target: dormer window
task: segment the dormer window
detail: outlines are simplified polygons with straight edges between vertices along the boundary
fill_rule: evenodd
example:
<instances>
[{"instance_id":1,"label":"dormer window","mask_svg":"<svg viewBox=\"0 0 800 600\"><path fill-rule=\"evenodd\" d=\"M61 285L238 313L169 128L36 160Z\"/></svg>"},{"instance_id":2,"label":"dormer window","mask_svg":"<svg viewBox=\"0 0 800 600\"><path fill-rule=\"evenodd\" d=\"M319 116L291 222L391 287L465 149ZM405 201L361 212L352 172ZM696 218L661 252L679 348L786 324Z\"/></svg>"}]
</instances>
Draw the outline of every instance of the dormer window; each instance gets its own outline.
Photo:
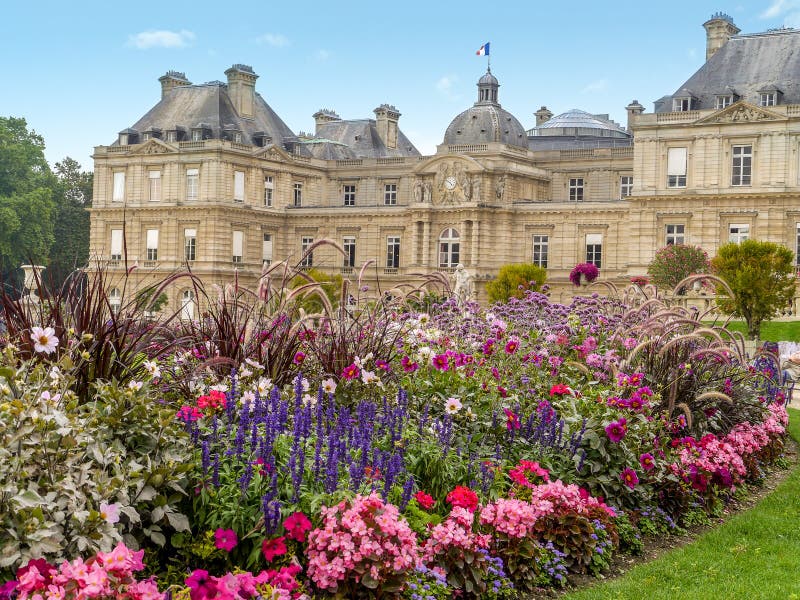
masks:
<instances>
[{"instance_id":1,"label":"dormer window","mask_svg":"<svg viewBox=\"0 0 800 600\"><path fill-rule=\"evenodd\" d=\"M233 135L233 141L237 143L242 143L242 134L240 131L236 131Z\"/></svg>"},{"instance_id":2,"label":"dormer window","mask_svg":"<svg viewBox=\"0 0 800 600\"><path fill-rule=\"evenodd\" d=\"M120 133L119 136L119 144L122 145L128 145L129 141L129 134L125 133Z\"/></svg>"},{"instance_id":3,"label":"dormer window","mask_svg":"<svg viewBox=\"0 0 800 600\"><path fill-rule=\"evenodd\" d=\"M693 103L694 98L690 97L681 97L673 99L673 112L684 112L692 110L694 108Z\"/></svg>"},{"instance_id":4,"label":"dormer window","mask_svg":"<svg viewBox=\"0 0 800 600\"><path fill-rule=\"evenodd\" d=\"M715 98L715 109L719 110L727 107L731 105L736 101L736 97L730 93L726 95L717 95Z\"/></svg>"},{"instance_id":5,"label":"dormer window","mask_svg":"<svg viewBox=\"0 0 800 600\"><path fill-rule=\"evenodd\" d=\"M202 141L203 139L203 130L201 129L193 129L192 132L192 141Z\"/></svg>"},{"instance_id":6,"label":"dormer window","mask_svg":"<svg viewBox=\"0 0 800 600\"><path fill-rule=\"evenodd\" d=\"M169 142L177 142L177 131L171 130L167 132L166 141Z\"/></svg>"},{"instance_id":7,"label":"dormer window","mask_svg":"<svg viewBox=\"0 0 800 600\"><path fill-rule=\"evenodd\" d=\"M129 128L119 132L118 137L118 143L122 146L136 144L138 143L138 131Z\"/></svg>"},{"instance_id":8,"label":"dormer window","mask_svg":"<svg viewBox=\"0 0 800 600\"><path fill-rule=\"evenodd\" d=\"M760 99L759 104L764 107L776 105L776 92L764 92L760 94Z\"/></svg>"}]
</instances>

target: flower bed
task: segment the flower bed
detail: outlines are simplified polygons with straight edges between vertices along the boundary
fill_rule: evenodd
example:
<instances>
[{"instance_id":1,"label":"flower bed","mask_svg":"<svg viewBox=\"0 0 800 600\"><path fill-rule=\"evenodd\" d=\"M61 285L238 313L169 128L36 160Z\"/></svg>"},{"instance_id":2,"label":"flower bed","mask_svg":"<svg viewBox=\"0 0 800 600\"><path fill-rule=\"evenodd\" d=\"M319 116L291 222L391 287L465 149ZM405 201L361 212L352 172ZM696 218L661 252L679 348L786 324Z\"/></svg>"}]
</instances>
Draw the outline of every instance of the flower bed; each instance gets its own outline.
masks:
<instances>
[{"instance_id":1,"label":"flower bed","mask_svg":"<svg viewBox=\"0 0 800 600\"><path fill-rule=\"evenodd\" d=\"M0 572L8 581L0 596L106 597L161 598L164 592L196 598L304 597L453 597L510 598L567 583L572 573L601 574L617 551L635 551L640 535L665 532L717 512L738 489L763 477L763 468L780 457L787 418L778 391L750 369L724 332L709 332L689 319L665 319L651 306L634 310L600 297L577 298L571 306L552 304L544 294L531 293L488 310L444 304L427 313L388 310L344 332L335 320L317 320L315 329L282 322L280 332L295 332L279 378L256 347L239 361L223 361L220 343L188 339L181 349L158 358L160 350L138 356L126 385L95 381L89 401L76 394L75 358L87 342L85 333L47 332L48 341L24 360L8 345L0 366L0 527L9 534L0 539Z\"/></svg>"}]
</instances>

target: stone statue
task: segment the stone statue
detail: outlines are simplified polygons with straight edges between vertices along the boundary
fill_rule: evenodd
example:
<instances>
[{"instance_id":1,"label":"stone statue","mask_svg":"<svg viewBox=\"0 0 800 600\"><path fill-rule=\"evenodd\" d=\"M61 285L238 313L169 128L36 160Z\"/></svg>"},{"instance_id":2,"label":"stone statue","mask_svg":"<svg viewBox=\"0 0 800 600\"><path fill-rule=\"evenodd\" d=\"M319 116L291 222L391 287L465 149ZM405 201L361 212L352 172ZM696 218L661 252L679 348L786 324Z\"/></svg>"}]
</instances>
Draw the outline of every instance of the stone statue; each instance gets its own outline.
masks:
<instances>
[{"instance_id":1,"label":"stone statue","mask_svg":"<svg viewBox=\"0 0 800 600\"><path fill-rule=\"evenodd\" d=\"M497 199L502 200L504 193L506 182L506 178L503 174L497 181L495 189Z\"/></svg>"},{"instance_id":2,"label":"stone statue","mask_svg":"<svg viewBox=\"0 0 800 600\"><path fill-rule=\"evenodd\" d=\"M473 299L473 275L459 262L453 275L454 280L453 295L460 306Z\"/></svg>"},{"instance_id":3,"label":"stone statue","mask_svg":"<svg viewBox=\"0 0 800 600\"><path fill-rule=\"evenodd\" d=\"M478 175L472 179L472 198L477 202L481 202L481 188L480 190L481 183L481 179Z\"/></svg>"},{"instance_id":4,"label":"stone statue","mask_svg":"<svg viewBox=\"0 0 800 600\"><path fill-rule=\"evenodd\" d=\"M417 179L414 184L413 191L414 200L417 204L423 202L424 198L424 185L421 179Z\"/></svg>"},{"instance_id":5,"label":"stone statue","mask_svg":"<svg viewBox=\"0 0 800 600\"><path fill-rule=\"evenodd\" d=\"M423 201L426 203L432 203L432 185L430 181L425 181L423 185L424 185L423 192Z\"/></svg>"}]
</instances>

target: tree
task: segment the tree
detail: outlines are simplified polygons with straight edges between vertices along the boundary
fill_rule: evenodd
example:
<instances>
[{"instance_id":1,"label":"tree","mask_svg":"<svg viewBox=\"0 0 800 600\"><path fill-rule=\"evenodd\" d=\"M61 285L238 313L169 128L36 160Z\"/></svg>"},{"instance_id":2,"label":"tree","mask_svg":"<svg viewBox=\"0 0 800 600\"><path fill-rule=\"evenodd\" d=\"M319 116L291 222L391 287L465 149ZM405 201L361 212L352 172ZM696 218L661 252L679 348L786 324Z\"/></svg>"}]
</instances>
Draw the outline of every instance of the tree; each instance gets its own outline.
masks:
<instances>
[{"instance_id":1,"label":"tree","mask_svg":"<svg viewBox=\"0 0 800 600\"><path fill-rule=\"evenodd\" d=\"M311 278L325 294L332 306L337 307L342 286L343 280L342 275L329 275L320 269L312 268L305 271L305 275ZM299 300L298 305L308 314L316 314L324 312L322 299L315 293L308 292ZM312 283L300 276L295 276L290 283L290 288L294 289Z\"/></svg>"},{"instance_id":2,"label":"tree","mask_svg":"<svg viewBox=\"0 0 800 600\"><path fill-rule=\"evenodd\" d=\"M54 178L44 156L44 142L41 136L28 129L25 119L0 117L0 267L5 278L21 264L30 262L45 263L54 240L53 223L53 194Z\"/></svg>"},{"instance_id":3,"label":"tree","mask_svg":"<svg viewBox=\"0 0 800 600\"><path fill-rule=\"evenodd\" d=\"M723 311L744 319L747 324L748 334L751 339L759 339L762 322L771 318L788 305L795 293L795 277L794 254L786 248L776 243L753 240L745 240L739 244L730 243L720 247L717 255L711 262L713 272L728 284L733 295L726 295L718 298L717 303ZM722 287L717 293L728 294Z\"/></svg>"},{"instance_id":4,"label":"tree","mask_svg":"<svg viewBox=\"0 0 800 600\"><path fill-rule=\"evenodd\" d=\"M490 302L504 302L513 297L522 299L527 291L538 291L546 280L546 270L540 266L530 263L504 265L499 272L497 278L487 284L488 297Z\"/></svg>"},{"instance_id":5,"label":"tree","mask_svg":"<svg viewBox=\"0 0 800 600\"><path fill-rule=\"evenodd\" d=\"M659 250L648 267L648 271L654 284L659 287L673 289L680 281L693 274L707 273L710 267L707 253L699 246L677 244L667 246Z\"/></svg>"}]
</instances>

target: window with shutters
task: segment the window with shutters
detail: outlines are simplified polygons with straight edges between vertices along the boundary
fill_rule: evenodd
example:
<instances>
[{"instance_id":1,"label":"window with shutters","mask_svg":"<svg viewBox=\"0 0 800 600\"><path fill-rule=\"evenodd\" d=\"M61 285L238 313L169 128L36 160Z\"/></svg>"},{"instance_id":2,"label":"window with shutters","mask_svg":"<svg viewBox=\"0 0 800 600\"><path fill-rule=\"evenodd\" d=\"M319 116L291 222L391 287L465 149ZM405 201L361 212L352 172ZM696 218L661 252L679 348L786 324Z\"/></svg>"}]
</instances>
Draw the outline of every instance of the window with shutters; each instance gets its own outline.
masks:
<instances>
[{"instance_id":1,"label":"window with shutters","mask_svg":"<svg viewBox=\"0 0 800 600\"><path fill-rule=\"evenodd\" d=\"M243 262L243 231L234 230L232 234L232 263L238 264Z\"/></svg>"},{"instance_id":2,"label":"window with shutters","mask_svg":"<svg viewBox=\"0 0 800 600\"><path fill-rule=\"evenodd\" d=\"M245 175L244 171L234 171L234 201L239 202L244 202L245 196Z\"/></svg>"},{"instance_id":3,"label":"window with shutters","mask_svg":"<svg viewBox=\"0 0 800 600\"><path fill-rule=\"evenodd\" d=\"M158 253L159 231L158 229L148 229L146 233L146 261L154 261L158 260Z\"/></svg>"},{"instance_id":4,"label":"window with shutters","mask_svg":"<svg viewBox=\"0 0 800 600\"><path fill-rule=\"evenodd\" d=\"M602 234L586 234L586 262L594 264L596 267L601 268L602 264Z\"/></svg>"},{"instance_id":5,"label":"window with shutters","mask_svg":"<svg viewBox=\"0 0 800 600\"><path fill-rule=\"evenodd\" d=\"M113 172L113 183L112 202L123 202L125 199L125 173L121 171Z\"/></svg>"},{"instance_id":6,"label":"window with shutters","mask_svg":"<svg viewBox=\"0 0 800 600\"><path fill-rule=\"evenodd\" d=\"M262 259L263 263L267 265L271 264L273 257L273 245L272 234L268 233L263 233L262 250Z\"/></svg>"},{"instance_id":7,"label":"window with shutters","mask_svg":"<svg viewBox=\"0 0 800 600\"><path fill-rule=\"evenodd\" d=\"M123 229L111 229L110 258L111 261L119 261L122 259L123 243Z\"/></svg>"},{"instance_id":8,"label":"window with shutters","mask_svg":"<svg viewBox=\"0 0 800 600\"><path fill-rule=\"evenodd\" d=\"M188 262L196 261L196 229L192 228L188 228L184 230L184 259Z\"/></svg>"},{"instance_id":9,"label":"window with shutters","mask_svg":"<svg viewBox=\"0 0 800 600\"><path fill-rule=\"evenodd\" d=\"M669 148L667 159L667 187L674 188L681 188L686 187L687 181L686 173L687 173L687 148Z\"/></svg>"},{"instance_id":10,"label":"window with shutters","mask_svg":"<svg viewBox=\"0 0 800 600\"><path fill-rule=\"evenodd\" d=\"M161 201L161 172L152 170L148 172L149 190L149 200L152 202Z\"/></svg>"}]
</instances>

